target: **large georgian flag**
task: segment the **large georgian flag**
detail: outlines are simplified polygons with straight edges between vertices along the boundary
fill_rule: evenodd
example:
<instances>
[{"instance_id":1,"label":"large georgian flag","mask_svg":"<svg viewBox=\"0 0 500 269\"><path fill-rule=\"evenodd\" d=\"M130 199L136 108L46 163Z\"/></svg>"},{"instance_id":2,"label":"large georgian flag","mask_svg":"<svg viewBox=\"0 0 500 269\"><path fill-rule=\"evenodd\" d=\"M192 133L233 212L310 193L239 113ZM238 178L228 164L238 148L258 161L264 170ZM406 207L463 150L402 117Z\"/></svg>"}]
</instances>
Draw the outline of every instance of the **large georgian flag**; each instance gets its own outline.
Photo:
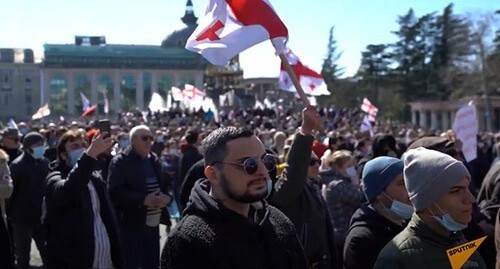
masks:
<instances>
[{"instance_id":1,"label":"large georgian flag","mask_svg":"<svg viewBox=\"0 0 500 269\"><path fill-rule=\"evenodd\" d=\"M328 90L323 78L321 74L303 65L299 58L289 50L284 54L297 77L298 80L305 93L312 96L329 95L331 94ZM286 91L293 92L297 92L293 83L293 82L282 63L281 67L279 79L279 85L281 89Z\"/></svg>"},{"instance_id":2,"label":"large georgian flag","mask_svg":"<svg viewBox=\"0 0 500 269\"><path fill-rule=\"evenodd\" d=\"M287 28L275 12L268 0L210 0L205 15L201 20L199 25L187 41L186 49L196 52L202 55L211 63L218 66L225 66L232 57L253 46L268 39L271 40L278 53L285 51L288 34Z\"/></svg>"},{"instance_id":3,"label":"large georgian flag","mask_svg":"<svg viewBox=\"0 0 500 269\"><path fill-rule=\"evenodd\" d=\"M45 105L39 108L37 112L33 115L32 114L32 119L34 120L43 118L44 117L49 116L51 112L49 108L48 104L45 104Z\"/></svg>"}]
</instances>

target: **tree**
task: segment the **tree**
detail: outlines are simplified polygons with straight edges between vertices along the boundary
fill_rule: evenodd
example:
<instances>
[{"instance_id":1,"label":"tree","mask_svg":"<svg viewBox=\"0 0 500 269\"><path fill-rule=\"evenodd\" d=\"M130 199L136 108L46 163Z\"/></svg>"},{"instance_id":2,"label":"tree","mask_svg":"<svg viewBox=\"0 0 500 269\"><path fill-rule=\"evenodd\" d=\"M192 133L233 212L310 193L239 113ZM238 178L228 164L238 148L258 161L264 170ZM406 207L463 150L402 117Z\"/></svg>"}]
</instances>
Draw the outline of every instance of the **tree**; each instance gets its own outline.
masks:
<instances>
[{"instance_id":1,"label":"tree","mask_svg":"<svg viewBox=\"0 0 500 269\"><path fill-rule=\"evenodd\" d=\"M383 77L389 74L390 70L389 66L391 62L391 56L388 50L389 46L385 44L378 44L376 45L368 45L362 53L361 65L358 71L357 76L361 78L363 82L365 82L372 86L372 94L370 97L374 100L378 101L379 97L379 87Z\"/></svg>"},{"instance_id":2,"label":"tree","mask_svg":"<svg viewBox=\"0 0 500 269\"><path fill-rule=\"evenodd\" d=\"M427 79L429 72L429 64L432 54L432 39L433 33L432 22L435 14L431 13L417 19L411 8L405 15L399 17L397 21L400 26L398 31L392 32L399 38L395 44L391 44L392 51L391 56L396 65L393 73L397 75L400 82L400 92L404 100L408 102L417 99L426 97L427 87Z\"/></svg>"},{"instance_id":3,"label":"tree","mask_svg":"<svg viewBox=\"0 0 500 269\"><path fill-rule=\"evenodd\" d=\"M467 63L471 54L470 30L468 25L462 17L453 14L453 4L449 4L444 10L442 15L437 17L435 26L438 33L434 42L434 49L431 63L432 67L431 80L432 86L429 90L430 95L441 100L448 100L453 90L453 85L456 81L455 80L460 74L460 67Z\"/></svg>"},{"instance_id":4,"label":"tree","mask_svg":"<svg viewBox=\"0 0 500 269\"><path fill-rule=\"evenodd\" d=\"M329 90L332 91L334 82L342 76L344 72L344 68L339 67L337 63L339 59L343 52L337 52L337 43L333 35L334 27L331 27L330 29L328 46L327 47L327 56L324 60L321 73L327 85Z\"/></svg>"}]
</instances>

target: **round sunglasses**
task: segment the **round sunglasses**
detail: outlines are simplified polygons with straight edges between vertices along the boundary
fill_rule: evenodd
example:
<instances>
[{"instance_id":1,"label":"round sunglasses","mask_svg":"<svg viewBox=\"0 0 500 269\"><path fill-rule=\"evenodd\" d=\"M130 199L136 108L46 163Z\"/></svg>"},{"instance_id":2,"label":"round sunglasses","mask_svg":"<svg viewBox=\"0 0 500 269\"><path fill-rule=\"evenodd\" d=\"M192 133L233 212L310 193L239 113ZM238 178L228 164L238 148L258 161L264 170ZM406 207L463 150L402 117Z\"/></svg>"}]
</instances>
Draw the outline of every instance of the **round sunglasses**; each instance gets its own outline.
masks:
<instances>
[{"instance_id":1,"label":"round sunglasses","mask_svg":"<svg viewBox=\"0 0 500 269\"><path fill-rule=\"evenodd\" d=\"M259 165L259 161L258 158L252 157L248 157L241 163L237 163L218 161L213 162L212 165L219 163L240 166L247 174L252 175L256 173L258 169ZM271 154L266 154L260 159L266 168L268 172L272 171L276 168L277 162L276 157Z\"/></svg>"}]
</instances>

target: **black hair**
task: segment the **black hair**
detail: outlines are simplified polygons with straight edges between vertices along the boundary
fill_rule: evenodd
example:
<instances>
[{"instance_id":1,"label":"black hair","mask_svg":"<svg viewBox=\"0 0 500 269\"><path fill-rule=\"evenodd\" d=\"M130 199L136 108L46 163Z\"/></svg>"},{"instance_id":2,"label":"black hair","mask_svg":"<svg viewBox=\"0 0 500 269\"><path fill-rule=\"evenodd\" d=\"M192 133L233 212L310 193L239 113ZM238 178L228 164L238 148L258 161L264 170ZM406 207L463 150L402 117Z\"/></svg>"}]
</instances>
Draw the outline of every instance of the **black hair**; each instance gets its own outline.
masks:
<instances>
[{"instance_id":1,"label":"black hair","mask_svg":"<svg viewBox=\"0 0 500 269\"><path fill-rule=\"evenodd\" d=\"M230 126L232 127L222 127L215 130L210 133L202 142L202 149L206 165L211 165L218 161L222 161L227 153L227 142L240 138L249 137L255 136L252 130L236 127Z\"/></svg>"},{"instance_id":2,"label":"black hair","mask_svg":"<svg viewBox=\"0 0 500 269\"><path fill-rule=\"evenodd\" d=\"M185 137L187 143L190 144L195 144L198 140L199 135L198 131L194 130L195 129L191 129L187 131Z\"/></svg>"}]
</instances>

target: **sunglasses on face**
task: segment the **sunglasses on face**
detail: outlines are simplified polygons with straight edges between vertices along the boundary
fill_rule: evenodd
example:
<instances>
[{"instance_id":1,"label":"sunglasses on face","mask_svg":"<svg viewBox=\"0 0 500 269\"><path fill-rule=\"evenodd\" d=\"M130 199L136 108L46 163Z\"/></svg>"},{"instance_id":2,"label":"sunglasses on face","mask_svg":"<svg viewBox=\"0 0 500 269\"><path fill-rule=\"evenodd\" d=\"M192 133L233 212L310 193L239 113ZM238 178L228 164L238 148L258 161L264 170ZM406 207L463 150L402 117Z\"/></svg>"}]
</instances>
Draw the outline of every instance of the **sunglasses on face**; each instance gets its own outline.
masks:
<instances>
[{"instance_id":1,"label":"sunglasses on face","mask_svg":"<svg viewBox=\"0 0 500 269\"><path fill-rule=\"evenodd\" d=\"M250 175L252 175L256 173L258 169L259 165L259 159L254 157L248 157L242 162L244 163L236 163L217 161L212 164L214 164L218 163L235 165L240 166L241 166L246 173ZM263 163L267 170L269 172L275 169L277 164L277 160L276 159L273 155L269 154L265 154L260 160Z\"/></svg>"},{"instance_id":2,"label":"sunglasses on face","mask_svg":"<svg viewBox=\"0 0 500 269\"><path fill-rule=\"evenodd\" d=\"M142 135L144 136L140 136L140 139L145 142L152 141L154 140L153 136L147 135Z\"/></svg>"},{"instance_id":3,"label":"sunglasses on face","mask_svg":"<svg viewBox=\"0 0 500 269\"><path fill-rule=\"evenodd\" d=\"M317 158L311 158L309 162L309 166L314 166L316 164L321 165L321 160Z\"/></svg>"}]
</instances>

